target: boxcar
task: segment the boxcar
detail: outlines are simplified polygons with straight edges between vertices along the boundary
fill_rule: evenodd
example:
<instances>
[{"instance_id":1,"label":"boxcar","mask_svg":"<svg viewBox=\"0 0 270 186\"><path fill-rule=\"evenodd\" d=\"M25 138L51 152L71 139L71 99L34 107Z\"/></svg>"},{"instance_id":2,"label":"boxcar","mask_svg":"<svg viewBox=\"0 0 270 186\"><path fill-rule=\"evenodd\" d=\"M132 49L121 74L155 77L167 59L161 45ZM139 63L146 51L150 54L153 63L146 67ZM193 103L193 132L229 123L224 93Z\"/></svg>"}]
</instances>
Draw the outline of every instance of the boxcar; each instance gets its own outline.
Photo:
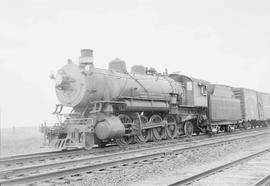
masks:
<instances>
[{"instance_id":1,"label":"boxcar","mask_svg":"<svg viewBox=\"0 0 270 186\"><path fill-rule=\"evenodd\" d=\"M264 93L260 92L257 92L257 104L258 110L259 120L263 121L266 120L265 114L264 111L264 99L263 101L264 97Z\"/></svg>"},{"instance_id":2,"label":"boxcar","mask_svg":"<svg viewBox=\"0 0 270 186\"><path fill-rule=\"evenodd\" d=\"M266 93L257 92L258 106L259 110L260 120L270 120L270 95Z\"/></svg>"},{"instance_id":3,"label":"boxcar","mask_svg":"<svg viewBox=\"0 0 270 186\"><path fill-rule=\"evenodd\" d=\"M244 121L256 121L260 120L259 111L258 106L257 93L256 91L250 89L240 88L234 88L234 93L237 99L238 98L240 101L241 105L241 109L242 117Z\"/></svg>"}]
</instances>

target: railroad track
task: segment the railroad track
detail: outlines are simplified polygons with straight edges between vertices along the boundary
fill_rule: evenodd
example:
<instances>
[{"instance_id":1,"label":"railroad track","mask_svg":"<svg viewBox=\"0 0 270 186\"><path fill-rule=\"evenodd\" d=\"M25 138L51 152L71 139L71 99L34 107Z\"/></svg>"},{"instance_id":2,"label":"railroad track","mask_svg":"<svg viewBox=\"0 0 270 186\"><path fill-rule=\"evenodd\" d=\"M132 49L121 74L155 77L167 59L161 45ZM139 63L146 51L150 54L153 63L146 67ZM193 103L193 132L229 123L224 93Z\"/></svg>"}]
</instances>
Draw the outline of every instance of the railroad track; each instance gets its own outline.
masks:
<instances>
[{"instance_id":1,"label":"railroad track","mask_svg":"<svg viewBox=\"0 0 270 186\"><path fill-rule=\"evenodd\" d=\"M264 177L255 184L254 186L261 186L270 185L270 175L268 172L268 175Z\"/></svg>"},{"instance_id":2,"label":"railroad track","mask_svg":"<svg viewBox=\"0 0 270 186\"><path fill-rule=\"evenodd\" d=\"M270 133L270 131L253 131L253 133L246 133L246 135L242 134L238 136L227 135L222 138L218 138L199 142L188 146L185 145L173 144L161 147L154 147L142 150L142 149L125 151L111 154L89 157L85 157L76 159L72 159L65 161L61 161L56 163L35 165L13 168L0 171L0 185L13 185L33 183L38 185L43 184L60 181L67 182L78 179L85 174L98 173L115 170L126 167L142 166L142 165L158 161L163 161L168 158L172 158L185 151L190 151L208 146L215 146L232 142L233 141L240 140Z\"/></svg>"},{"instance_id":3,"label":"railroad track","mask_svg":"<svg viewBox=\"0 0 270 186\"><path fill-rule=\"evenodd\" d=\"M173 139L175 140L165 141L155 142L151 142L144 144L132 144L127 147L123 148L122 148L118 146L111 146L104 148L95 148L90 150L78 149L71 150L65 151L53 151L38 153L30 154L18 155L14 156L0 157L0 168L9 167L10 167L14 164L15 165L22 165L26 163L42 162L46 160L63 160L67 158L71 159L69 158L84 156L91 154L95 154L93 155L100 154L111 153L124 150L129 150L148 147L148 146L152 146L176 143L186 143L185 141L181 141L178 139ZM190 142L206 138L209 138L206 136L196 136L189 139L187 140ZM219 134L215 137L220 136Z\"/></svg>"},{"instance_id":4,"label":"railroad track","mask_svg":"<svg viewBox=\"0 0 270 186\"><path fill-rule=\"evenodd\" d=\"M191 185L195 186L200 185L241 185L245 185L250 186L248 185L260 186L265 185L270 182L270 147L261 151L254 153L253 154L239 159L222 165L205 171L200 173L181 180L169 185L170 186L187 185Z\"/></svg>"},{"instance_id":5,"label":"railroad track","mask_svg":"<svg viewBox=\"0 0 270 186\"><path fill-rule=\"evenodd\" d=\"M228 136L241 133L252 133L255 131L264 131L266 128L257 128L257 129L242 131L236 131L232 133L222 133L215 135L210 138L206 135L200 136L195 136L191 138L187 139L188 138L170 140L170 141L151 142L144 144L134 144L130 145L124 149L118 146L112 146L101 149L99 148L93 149L89 151L82 149L78 149L66 151L58 151L46 152L31 154L13 156L0 158L0 170L8 168L17 167L28 166L43 163L54 163L58 161L64 161L70 159L74 159L83 157L88 156L94 156L100 154L108 154L125 150L131 150L138 149L149 148L153 146L161 146L173 144L178 144L182 145L189 144L193 142L195 143L200 140L206 140L204 141L210 140L210 141L214 138L218 138L224 136Z\"/></svg>"}]
</instances>

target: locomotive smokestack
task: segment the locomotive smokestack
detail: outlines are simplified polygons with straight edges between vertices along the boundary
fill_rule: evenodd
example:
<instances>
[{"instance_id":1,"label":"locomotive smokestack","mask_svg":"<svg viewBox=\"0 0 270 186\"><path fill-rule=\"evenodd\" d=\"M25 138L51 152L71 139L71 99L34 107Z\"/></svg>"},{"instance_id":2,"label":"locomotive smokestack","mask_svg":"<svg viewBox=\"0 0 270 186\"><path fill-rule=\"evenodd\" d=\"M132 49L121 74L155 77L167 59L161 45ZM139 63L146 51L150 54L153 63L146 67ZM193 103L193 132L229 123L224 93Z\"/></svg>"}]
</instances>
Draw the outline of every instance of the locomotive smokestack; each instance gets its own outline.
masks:
<instances>
[{"instance_id":1,"label":"locomotive smokestack","mask_svg":"<svg viewBox=\"0 0 270 186\"><path fill-rule=\"evenodd\" d=\"M93 62L93 50L89 49L81 49L81 56L79 57L79 61L80 65L84 66L89 65L89 67L92 67L90 68L94 67Z\"/></svg>"}]
</instances>

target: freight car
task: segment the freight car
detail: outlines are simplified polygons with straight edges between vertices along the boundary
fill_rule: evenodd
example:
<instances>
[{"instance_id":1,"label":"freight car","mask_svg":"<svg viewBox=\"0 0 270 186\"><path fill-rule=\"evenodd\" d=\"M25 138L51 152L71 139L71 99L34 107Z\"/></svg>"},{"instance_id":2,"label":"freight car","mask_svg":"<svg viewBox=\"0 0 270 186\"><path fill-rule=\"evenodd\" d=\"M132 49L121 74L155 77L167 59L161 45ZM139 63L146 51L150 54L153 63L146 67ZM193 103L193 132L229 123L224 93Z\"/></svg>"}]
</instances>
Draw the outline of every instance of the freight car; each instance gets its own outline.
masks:
<instances>
[{"instance_id":1,"label":"freight car","mask_svg":"<svg viewBox=\"0 0 270 186\"><path fill-rule=\"evenodd\" d=\"M243 121L244 121L246 126L251 126L249 127L253 128L257 126L263 126L267 125L269 118L269 95L264 93L258 92L254 90L243 88L234 88L234 92L236 97L240 100L241 106L241 110Z\"/></svg>"},{"instance_id":2,"label":"freight car","mask_svg":"<svg viewBox=\"0 0 270 186\"><path fill-rule=\"evenodd\" d=\"M269 123L270 117L270 95L265 93L259 92L257 92L257 97L258 107L259 117L260 123L264 124L262 125L267 125L268 121Z\"/></svg>"},{"instance_id":3,"label":"freight car","mask_svg":"<svg viewBox=\"0 0 270 186\"><path fill-rule=\"evenodd\" d=\"M133 143L144 143L150 141L157 141L165 139L172 139L181 135L185 135L190 137L195 133L209 133L222 131L229 132L241 125L244 121L241 113L241 109L243 104L242 95L232 88L224 85L213 85L206 81L178 74L159 73L153 68L148 68L138 65L132 67L130 72L127 71L125 61L118 59L111 61L108 69L99 69L94 67L93 58L93 51L88 49L83 49L79 58L79 64L74 64L71 60L56 73L58 74L50 76L55 82L56 95L61 104L56 105L55 114L60 122L52 127L48 127L44 126L42 129L49 144L61 149L82 147L87 149L91 149L95 145L102 147L108 144L117 144L121 146ZM268 114L269 104L264 104L263 108L264 118ZM63 107L73 108L70 113L63 113ZM262 100L267 99L264 95L258 95Z\"/></svg>"}]
</instances>

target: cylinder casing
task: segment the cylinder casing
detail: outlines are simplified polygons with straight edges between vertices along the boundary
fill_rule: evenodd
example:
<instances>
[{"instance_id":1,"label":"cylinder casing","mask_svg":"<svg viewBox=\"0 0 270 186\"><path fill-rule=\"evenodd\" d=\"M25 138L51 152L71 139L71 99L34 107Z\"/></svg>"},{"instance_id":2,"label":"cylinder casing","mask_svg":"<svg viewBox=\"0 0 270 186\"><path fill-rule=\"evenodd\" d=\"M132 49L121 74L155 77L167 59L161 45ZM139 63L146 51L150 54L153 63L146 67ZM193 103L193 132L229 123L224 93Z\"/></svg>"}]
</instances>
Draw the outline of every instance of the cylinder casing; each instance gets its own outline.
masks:
<instances>
[{"instance_id":1,"label":"cylinder casing","mask_svg":"<svg viewBox=\"0 0 270 186\"><path fill-rule=\"evenodd\" d=\"M103 121L98 123L95 128L95 133L98 139L99 138L101 140L111 139L115 138L119 138L123 136L124 136L125 132L125 128L121 121L117 117L113 116L109 117L108 117Z\"/></svg>"}]
</instances>

